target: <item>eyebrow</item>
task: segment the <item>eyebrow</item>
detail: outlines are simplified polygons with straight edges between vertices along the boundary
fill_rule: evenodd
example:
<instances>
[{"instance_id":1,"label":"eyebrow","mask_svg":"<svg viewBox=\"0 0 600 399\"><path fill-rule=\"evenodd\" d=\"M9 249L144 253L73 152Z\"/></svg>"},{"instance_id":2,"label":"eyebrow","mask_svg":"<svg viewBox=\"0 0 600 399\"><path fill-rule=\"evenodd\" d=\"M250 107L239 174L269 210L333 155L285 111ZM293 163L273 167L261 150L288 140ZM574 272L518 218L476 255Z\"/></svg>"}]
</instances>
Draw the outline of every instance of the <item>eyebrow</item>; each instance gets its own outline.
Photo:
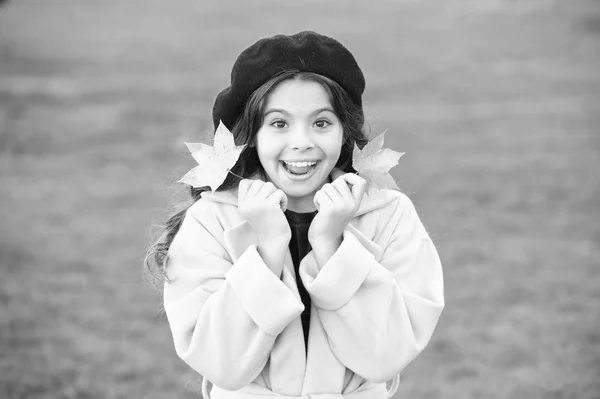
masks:
<instances>
[{"instance_id":1,"label":"eyebrow","mask_svg":"<svg viewBox=\"0 0 600 399\"><path fill-rule=\"evenodd\" d=\"M290 115L288 114L290 113L283 109L277 108L272 108L267 110L264 114L265 118L268 114L278 112L283 114L286 115ZM327 111L335 114L334 110L330 107L329 106L327 107L323 107L316 110L310 113L312 114L309 115L316 115L322 112Z\"/></svg>"}]
</instances>

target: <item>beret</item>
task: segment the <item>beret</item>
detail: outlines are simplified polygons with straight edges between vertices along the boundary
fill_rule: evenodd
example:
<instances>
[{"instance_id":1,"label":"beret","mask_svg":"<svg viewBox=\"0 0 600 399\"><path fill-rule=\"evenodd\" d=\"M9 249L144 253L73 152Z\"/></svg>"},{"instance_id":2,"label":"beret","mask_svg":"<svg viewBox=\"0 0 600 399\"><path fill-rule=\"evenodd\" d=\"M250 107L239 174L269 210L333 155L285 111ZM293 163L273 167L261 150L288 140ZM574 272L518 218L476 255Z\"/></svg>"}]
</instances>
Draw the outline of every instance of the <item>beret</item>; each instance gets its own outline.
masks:
<instances>
[{"instance_id":1,"label":"beret","mask_svg":"<svg viewBox=\"0 0 600 399\"><path fill-rule=\"evenodd\" d=\"M363 74L351 52L335 39L310 31L303 31L290 36L281 35L260 39L241 53L237 58L232 68L230 86L221 91L216 98L212 111L213 123L216 129L221 119L230 130L243 110L245 103L253 92L277 74L287 70L297 70L303 72L313 72L327 77L338 83L349 95L351 100L362 110L362 94L365 88L365 80Z\"/></svg>"}]
</instances>

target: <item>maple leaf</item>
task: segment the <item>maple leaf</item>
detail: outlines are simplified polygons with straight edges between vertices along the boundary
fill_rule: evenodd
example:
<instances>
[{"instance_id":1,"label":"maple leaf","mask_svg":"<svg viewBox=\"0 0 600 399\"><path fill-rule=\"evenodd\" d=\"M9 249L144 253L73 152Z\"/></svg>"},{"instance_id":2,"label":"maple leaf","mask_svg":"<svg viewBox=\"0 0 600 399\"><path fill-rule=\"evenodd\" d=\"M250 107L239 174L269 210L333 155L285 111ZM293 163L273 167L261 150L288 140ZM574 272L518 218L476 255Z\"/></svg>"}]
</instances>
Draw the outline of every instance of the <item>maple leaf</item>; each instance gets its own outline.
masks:
<instances>
[{"instance_id":1,"label":"maple leaf","mask_svg":"<svg viewBox=\"0 0 600 399\"><path fill-rule=\"evenodd\" d=\"M380 189L384 188L399 189L395 181L389 172L390 169L398 164L399 158L404 154L387 148L383 148L384 139L386 132L385 131L371 140L361 150L355 142L353 152L353 166L360 176L367 180L369 186Z\"/></svg>"},{"instance_id":2,"label":"maple leaf","mask_svg":"<svg viewBox=\"0 0 600 399\"><path fill-rule=\"evenodd\" d=\"M214 135L214 145L212 146L201 143L185 143L198 165L187 173L179 182L185 183L195 187L202 187L209 186L213 192L222 184L230 170L235 164L246 145L238 146L235 145L233 135L221 121Z\"/></svg>"}]
</instances>

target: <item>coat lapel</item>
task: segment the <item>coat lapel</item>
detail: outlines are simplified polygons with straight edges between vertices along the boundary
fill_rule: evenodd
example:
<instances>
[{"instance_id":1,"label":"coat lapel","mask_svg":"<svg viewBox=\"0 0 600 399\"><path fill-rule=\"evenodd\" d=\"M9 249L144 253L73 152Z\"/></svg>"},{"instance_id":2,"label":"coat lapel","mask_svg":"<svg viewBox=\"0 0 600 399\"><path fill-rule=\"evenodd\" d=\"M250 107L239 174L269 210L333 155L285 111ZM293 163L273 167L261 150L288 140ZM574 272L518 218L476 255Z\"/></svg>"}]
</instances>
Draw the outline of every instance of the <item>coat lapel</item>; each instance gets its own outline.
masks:
<instances>
[{"instance_id":1,"label":"coat lapel","mask_svg":"<svg viewBox=\"0 0 600 399\"><path fill-rule=\"evenodd\" d=\"M306 367L306 355L301 320L298 316L278 335L264 371L268 375L269 389L295 397L301 393ZM226 248L233 262L237 261L244 252L252 245L258 245L258 239L250 224L240 217L235 226L224 230L224 239ZM293 264L289 248L284 261L281 281L293 292L299 302L301 299L297 286ZM230 192L203 193L202 197L214 201L237 206L237 197Z\"/></svg>"},{"instance_id":2,"label":"coat lapel","mask_svg":"<svg viewBox=\"0 0 600 399\"><path fill-rule=\"evenodd\" d=\"M270 355L269 364L269 371L270 389L291 396L297 396L301 394L302 387L306 370L306 357L303 332L300 316L289 324L276 339L275 343ZM299 301L300 299L296 285L294 273L290 273L286 266L283 273L282 280L297 296Z\"/></svg>"}]
</instances>

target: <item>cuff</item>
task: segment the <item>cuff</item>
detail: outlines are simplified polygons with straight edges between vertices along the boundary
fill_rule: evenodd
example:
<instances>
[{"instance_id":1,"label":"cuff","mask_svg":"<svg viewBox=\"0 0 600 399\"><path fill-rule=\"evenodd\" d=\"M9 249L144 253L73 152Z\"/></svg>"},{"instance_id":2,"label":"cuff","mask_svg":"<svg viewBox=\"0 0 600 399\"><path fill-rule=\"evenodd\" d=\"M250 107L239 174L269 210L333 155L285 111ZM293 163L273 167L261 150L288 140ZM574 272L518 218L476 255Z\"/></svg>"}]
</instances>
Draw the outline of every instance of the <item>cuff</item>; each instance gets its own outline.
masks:
<instances>
[{"instance_id":1,"label":"cuff","mask_svg":"<svg viewBox=\"0 0 600 399\"><path fill-rule=\"evenodd\" d=\"M225 275L226 280L240 301L242 306L261 330L271 335L277 335L293 320L299 316L304 309L302 302L298 300L291 290L268 268L258 253L256 245L251 245Z\"/></svg>"},{"instance_id":2,"label":"cuff","mask_svg":"<svg viewBox=\"0 0 600 399\"><path fill-rule=\"evenodd\" d=\"M352 233L346 230L343 235L342 244L320 271L313 253L306 257L300 270L302 280L315 306L327 310L337 310L346 304L354 295L369 274L375 261L374 255L366 249Z\"/></svg>"}]
</instances>

